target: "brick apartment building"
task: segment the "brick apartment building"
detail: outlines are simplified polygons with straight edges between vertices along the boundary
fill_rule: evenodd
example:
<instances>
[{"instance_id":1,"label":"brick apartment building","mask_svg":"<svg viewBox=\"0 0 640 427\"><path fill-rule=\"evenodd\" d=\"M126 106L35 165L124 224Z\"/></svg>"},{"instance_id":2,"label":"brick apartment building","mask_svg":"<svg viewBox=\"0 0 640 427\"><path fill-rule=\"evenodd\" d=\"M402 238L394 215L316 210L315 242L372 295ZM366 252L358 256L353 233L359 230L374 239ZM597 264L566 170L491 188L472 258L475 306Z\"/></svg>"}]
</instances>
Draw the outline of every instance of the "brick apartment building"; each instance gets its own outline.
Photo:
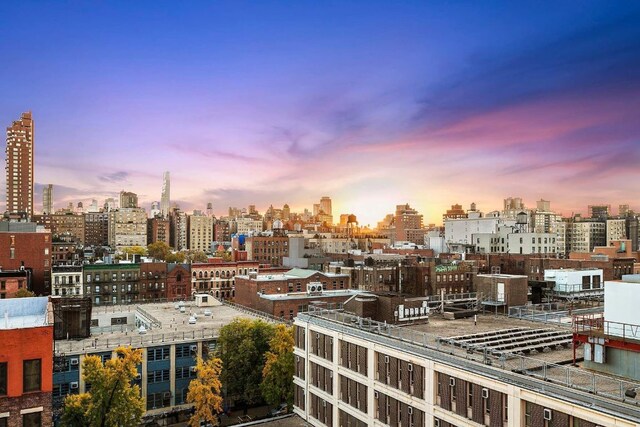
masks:
<instances>
[{"instance_id":1,"label":"brick apartment building","mask_svg":"<svg viewBox=\"0 0 640 427\"><path fill-rule=\"evenodd\" d=\"M0 311L5 317L0 324L0 395L0 425L8 427L36 427L52 425L53 321L47 297L37 297L0 300Z\"/></svg>"},{"instance_id":2,"label":"brick apartment building","mask_svg":"<svg viewBox=\"0 0 640 427\"><path fill-rule=\"evenodd\" d=\"M51 291L50 285L52 244L51 243L51 233L47 231L39 232L5 231L0 231L0 249L0 266L6 270L19 270L23 267L31 272L31 290L37 295L49 295Z\"/></svg>"},{"instance_id":3,"label":"brick apartment building","mask_svg":"<svg viewBox=\"0 0 640 427\"><path fill-rule=\"evenodd\" d=\"M182 300L186 300L191 298L191 288L192 284L189 264L167 264L167 274L166 278L167 294L167 299L171 301Z\"/></svg>"},{"instance_id":4,"label":"brick apartment building","mask_svg":"<svg viewBox=\"0 0 640 427\"><path fill-rule=\"evenodd\" d=\"M289 256L289 238L285 236L251 236L246 238L245 243L245 249L247 252L249 261L255 261L266 264L270 264L276 266L283 266L283 258Z\"/></svg>"},{"instance_id":5,"label":"brick apartment building","mask_svg":"<svg viewBox=\"0 0 640 427\"><path fill-rule=\"evenodd\" d=\"M91 298L93 305L111 305L135 302L140 300L140 286L139 282L140 274L140 264L93 264L83 266L84 296Z\"/></svg>"},{"instance_id":6,"label":"brick apartment building","mask_svg":"<svg viewBox=\"0 0 640 427\"><path fill-rule=\"evenodd\" d=\"M96 213L87 213L84 215L85 225L85 246L107 246L109 237L109 212L98 212Z\"/></svg>"},{"instance_id":7,"label":"brick apartment building","mask_svg":"<svg viewBox=\"0 0 640 427\"><path fill-rule=\"evenodd\" d=\"M163 262L148 262L140 264L139 292L138 299L140 301L157 301L166 299L168 291L166 282L167 280L167 264Z\"/></svg>"}]
</instances>

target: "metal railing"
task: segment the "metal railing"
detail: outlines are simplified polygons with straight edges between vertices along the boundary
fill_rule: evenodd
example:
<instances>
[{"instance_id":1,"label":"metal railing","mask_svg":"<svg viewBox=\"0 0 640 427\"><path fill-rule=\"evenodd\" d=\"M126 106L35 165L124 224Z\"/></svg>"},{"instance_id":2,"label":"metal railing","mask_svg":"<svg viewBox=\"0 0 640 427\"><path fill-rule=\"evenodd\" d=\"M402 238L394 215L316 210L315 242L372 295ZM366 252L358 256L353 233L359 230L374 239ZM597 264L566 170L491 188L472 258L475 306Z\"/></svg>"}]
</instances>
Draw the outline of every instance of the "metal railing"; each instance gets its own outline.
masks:
<instances>
[{"instance_id":1,"label":"metal railing","mask_svg":"<svg viewBox=\"0 0 640 427\"><path fill-rule=\"evenodd\" d=\"M569 309L565 304L553 303L540 304L527 306L521 306L509 307L508 316L513 318L557 325L563 327L571 327L573 315L580 315L602 313L603 307L594 307L578 309Z\"/></svg>"},{"instance_id":2,"label":"metal railing","mask_svg":"<svg viewBox=\"0 0 640 427\"><path fill-rule=\"evenodd\" d=\"M592 315L578 315L574 317L573 328L574 333L590 335L600 335L620 338L622 341L631 340L640 341L640 325L605 320L603 316Z\"/></svg>"},{"instance_id":3,"label":"metal railing","mask_svg":"<svg viewBox=\"0 0 640 427\"><path fill-rule=\"evenodd\" d=\"M624 395L627 390L640 388L640 383L599 374L570 366L547 362L543 360L512 353L506 353L500 356L492 355L489 351L471 352L442 343L435 337L423 332L359 317L339 311L315 310L298 316L301 320L320 325L327 328L381 343L411 353L453 366L457 368L481 373L555 397L561 395L572 401L580 400L583 404L617 415L622 414L627 418L640 423L640 395L637 399ZM588 393L580 396L578 391Z\"/></svg>"},{"instance_id":4,"label":"metal railing","mask_svg":"<svg viewBox=\"0 0 640 427\"><path fill-rule=\"evenodd\" d=\"M228 306L237 310L269 322L283 323L288 325L292 324L293 320L283 318L279 318L268 313L267 313L229 301L225 300L219 300L222 304Z\"/></svg>"},{"instance_id":5,"label":"metal railing","mask_svg":"<svg viewBox=\"0 0 640 427\"><path fill-rule=\"evenodd\" d=\"M79 341L55 341L54 346L54 352L68 354L91 353L95 352L113 350L121 346L129 346L138 348L191 341L198 341L209 339L218 338L220 328L204 328L196 330L179 332L173 332L150 334L138 334L133 332L129 335L122 337L111 337L97 336L92 339L86 339Z\"/></svg>"}]
</instances>

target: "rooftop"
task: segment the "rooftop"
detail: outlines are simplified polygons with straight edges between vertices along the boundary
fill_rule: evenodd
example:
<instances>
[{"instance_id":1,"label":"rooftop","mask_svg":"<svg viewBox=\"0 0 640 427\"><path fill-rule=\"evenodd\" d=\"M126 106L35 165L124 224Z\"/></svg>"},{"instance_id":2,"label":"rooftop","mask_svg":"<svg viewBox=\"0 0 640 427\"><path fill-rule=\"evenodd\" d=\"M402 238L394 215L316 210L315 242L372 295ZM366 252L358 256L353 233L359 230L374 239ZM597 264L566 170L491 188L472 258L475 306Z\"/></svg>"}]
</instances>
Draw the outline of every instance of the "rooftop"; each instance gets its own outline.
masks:
<instances>
[{"instance_id":1,"label":"rooftop","mask_svg":"<svg viewBox=\"0 0 640 427\"><path fill-rule=\"evenodd\" d=\"M55 342L55 352L78 353L104 351L112 350L121 345L127 345L143 347L165 343L182 342L208 338L212 339L217 337L221 328L236 318L257 318L247 312L225 305L215 300L214 306L206 307L196 307L193 301L183 303L186 312L182 313L175 303L164 303L137 305L127 305L92 307L92 318L119 317L135 316L136 320L142 319L148 324L152 324L144 334L140 334L135 325L127 324L97 328L92 328L92 335L88 338L80 340L59 340ZM188 319L196 315L196 324L190 324ZM206 311L211 315L205 315Z\"/></svg>"},{"instance_id":2,"label":"rooftop","mask_svg":"<svg viewBox=\"0 0 640 427\"><path fill-rule=\"evenodd\" d=\"M20 298L0 299L0 306L0 330L5 329L18 329L40 327L49 326L48 313L48 297L31 297L29 298Z\"/></svg>"}]
</instances>

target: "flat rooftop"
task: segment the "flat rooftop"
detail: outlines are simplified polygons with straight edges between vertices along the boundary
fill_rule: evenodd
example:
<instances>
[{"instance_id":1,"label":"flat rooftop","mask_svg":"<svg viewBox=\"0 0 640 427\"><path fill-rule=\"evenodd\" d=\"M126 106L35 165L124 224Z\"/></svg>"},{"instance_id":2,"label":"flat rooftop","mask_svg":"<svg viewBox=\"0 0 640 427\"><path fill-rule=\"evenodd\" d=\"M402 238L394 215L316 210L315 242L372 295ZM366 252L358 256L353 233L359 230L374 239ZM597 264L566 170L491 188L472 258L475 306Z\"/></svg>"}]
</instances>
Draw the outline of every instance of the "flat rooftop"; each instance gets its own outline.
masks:
<instances>
[{"instance_id":1,"label":"flat rooftop","mask_svg":"<svg viewBox=\"0 0 640 427\"><path fill-rule=\"evenodd\" d=\"M204 307L196 307L194 302L184 302L185 313L181 313L174 303L165 303L134 305L98 306L92 308L92 318L111 316L115 318L129 316L143 317L147 319L151 318L159 322L143 334L133 325L119 325L106 328L99 328L102 332L93 332L90 337L79 340L55 340L55 352L72 353L78 353L110 351L121 345L130 345L134 347L142 347L200 340L208 338L213 339L217 337L221 328L237 318L257 319L258 317L251 314L215 301L216 306ZM189 317L197 316L195 324L189 324ZM204 315L207 310L212 315Z\"/></svg>"},{"instance_id":2,"label":"flat rooftop","mask_svg":"<svg viewBox=\"0 0 640 427\"><path fill-rule=\"evenodd\" d=\"M18 298L0 299L0 330L16 329L40 327L49 326L48 311L48 297L28 297L26 298Z\"/></svg>"}]
</instances>

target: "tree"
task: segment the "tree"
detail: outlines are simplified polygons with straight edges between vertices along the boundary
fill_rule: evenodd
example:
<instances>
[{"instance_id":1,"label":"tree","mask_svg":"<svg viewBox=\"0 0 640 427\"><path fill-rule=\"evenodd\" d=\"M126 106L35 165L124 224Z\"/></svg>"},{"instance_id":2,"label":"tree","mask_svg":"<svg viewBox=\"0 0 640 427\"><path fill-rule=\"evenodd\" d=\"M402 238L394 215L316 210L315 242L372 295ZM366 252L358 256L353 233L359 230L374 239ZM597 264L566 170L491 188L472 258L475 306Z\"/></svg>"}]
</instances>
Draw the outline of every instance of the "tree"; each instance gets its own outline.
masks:
<instances>
[{"instance_id":1,"label":"tree","mask_svg":"<svg viewBox=\"0 0 640 427\"><path fill-rule=\"evenodd\" d=\"M185 261L185 256L184 252L177 252L175 253L169 253L166 258L165 261L168 263L184 263Z\"/></svg>"},{"instance_id":2,"label":"tree","mask_svg":"<svg viewBox=\"0 0 640 427\"><path fill-rule=\"evenodd\" d=\"M14 295L15 298L34 297L35 297L35 293L31 291L24 287L21 287L23 288L18 289Z\"/></svg>"},{"instance_id":3,"label":"tree","mask_svg":"<svg viewBox=\"0 0 640 427\"><path fill-rule=\"evenodd\" d=\"M294 392L293 384L294 364L294 356L293 352L294 342L293 328L280 324L275 329L273 336L269 342L269 350L265 356L265 364L263 370L263 376L261 386L262 396L269 405L275 406L286 402L289 407L292 405Z\"/></svg>"},{"instance_id":4,"label":"tree","mask_svg":"<svg viewBox=\"0 0 640 427\"><path fill-rule=\"evenodd\" d=\"M166 260L168 255L171 253L171 249L165 242L159 241L149 244L147 247L147 251L148 255L154 259L159 260Z\"/></svg>"},{"instance_id":5,"label":"tree","mask_svg":"<svg viewBox=\"0 0 640 427\"><path fill-rule=\"evenodd\" d=\"M208 258L205 252L201 251L196 251L190 250L186 252L185 258L186 262L190 263L195 262L207 262Z\"/></svg>"},{"instance_id":6,"label":"tree","mask_svg":"<svg viewBox=\"0 0 640 427\"><path fill-rule=\"evenodd\" d=\"M131 256L136 255L145 256L147 252L146 248L145 248L141 246L129 246L124 248L123 248L122 252L126 255Z\"/></svg>"},{"instance_id":7,"label":"tree","mask_svg":"<svg viewBox=\"0 0 640 427\"><path fill-rule=\"evenodd\" d=\"M222 370L222 359L213 357L205 361L198 357L196 368L197 377L189 383L187 398L187 403L194 403L195 407L195 411L189 421L190 427L199 427L202 420L214 426L218 426L218 414L222 412L222 403L220 374Z\"/></svg>"},{"instance_id":8,"label":"tree","mask_svg":"<svg viewBox=\"0 0 640 427\"><path fill-rule=\"evenodd\" d=\"M269 349L269 343L274 331L274 326L260 320L236 319L232 322L222 327L218 341L217 356L222 360L224 368L221 377L225 390L225 397L240 401L245 404L245 412L248 405L259 402L261 398L260 385L265 362L265 354Z\"/></svg>"},{"instance_id":9,"label":"tree","mask_svg":"<svg viewBox=\"0 0 640 427\"><path fill-rule=\"evenodd\" d=\"M82 365L84 382L92 384L90 392L67 396L61 423L66 426L82 426L101 427L112 426L131 427L138 426L145 410L144 400L140 395L140 387L132 383L137 374L137 365L142 362L142 350L129 347L120 347L116 349L117 357L111 359L103 364L99 356L86 356Z\"/></svg>"}]
</instances>

